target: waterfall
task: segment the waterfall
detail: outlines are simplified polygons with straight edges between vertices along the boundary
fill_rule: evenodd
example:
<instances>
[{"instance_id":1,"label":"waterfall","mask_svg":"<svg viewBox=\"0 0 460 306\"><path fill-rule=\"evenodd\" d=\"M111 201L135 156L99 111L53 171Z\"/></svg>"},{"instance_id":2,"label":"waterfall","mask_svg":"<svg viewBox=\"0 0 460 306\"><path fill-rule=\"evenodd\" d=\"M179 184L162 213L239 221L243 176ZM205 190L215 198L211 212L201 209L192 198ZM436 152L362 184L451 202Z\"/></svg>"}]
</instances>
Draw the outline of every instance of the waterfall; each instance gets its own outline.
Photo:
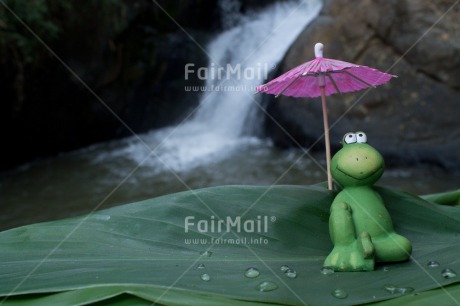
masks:
<instances>
[{"instance_id":1,"label":"waterfall","mask_svg":"<svg viewBox=\"0 0 460 306\"><path fill-rule=\"evenodd\" d=\"M274 3L260 11L231 17L229 11L224 12L226 24L230 27L216 37L206 48L210 61L208 67L196 67L192 64L185 68L186 73L194 73L206 80L205 85L200 87L202 97L198 108L190 119L177 126L153 131L143 136L143 140L155 149L156 156L152 156L148 161L144 161L147 153L134 138L123 150L111 154L128 156L136 162L141 162L160 172L166 169L182 172L207 163L222 160L240 146L262 142L255 137L247 136L261 124L259 117L263 115L256 103L261 100L260 94L254 95L255 87L265 82L269 74L281 60L290 46L305 27L310 22L318 15L322 5L320 0L300 0ZM234 0L220 2L222 8L235 12L239 2Z\"/></svg>"},{"instance_id":2,"label":"waterfall","mask_svg":"<svg viewBox=\"0 0 460 306\"><path fill-rule=\"evenodd\" d=\"M307 1L295 1L275 3L264 10L255 14L233 18L239 21L238 25L222 33L211 42L207 48L210 59L210 63L207 68L207 76L204 95L196 115L192 120L206 124L207 128L227 138L238 138L247 130L252 131L258 128L253 124L260 124L260 120L254 117L261 113L253 110L260 101L260 95L254 96L255 87L263 83L282 58L289 47L304 28L319 12L321 5L319 1L309 0Z\"/></svg>"}]
</instances>

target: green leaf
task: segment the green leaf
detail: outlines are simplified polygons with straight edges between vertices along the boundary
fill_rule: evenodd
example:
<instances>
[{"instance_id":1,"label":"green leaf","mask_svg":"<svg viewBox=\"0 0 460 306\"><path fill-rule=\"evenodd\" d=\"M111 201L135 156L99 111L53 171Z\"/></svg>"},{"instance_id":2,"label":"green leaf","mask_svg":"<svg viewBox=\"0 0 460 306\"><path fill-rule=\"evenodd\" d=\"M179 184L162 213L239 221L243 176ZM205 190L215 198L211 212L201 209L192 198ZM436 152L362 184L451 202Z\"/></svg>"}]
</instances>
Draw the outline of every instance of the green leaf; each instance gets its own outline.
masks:
<instances>
[{"instance_id":1,"label":"green leaf","mask_svg":"<svg viewBox=\"0 0 460 306\"><path fill-rule=\"evenodd\" d=\"M450 206L460 205L460 189L452 191L451 191L433 194L421 196L424 200L438 204L445 205L452 205Z\"/></svg>"},{"instance_id":2,"label":"green leaf","mask_svg":"<svg viewBox=\"0 0 460 306\"><path fill-rule=\"evenodd\" d=\"M412 294L395 299L385 301L372 304L374 306L399 306L403 305L408 306L422 306L445 305L452 305L459 304L460 300L460 284L455 284L449 286L423 292L419 293Z\"/></svg>"},{"instance_id":3,"label":"green leaf","mask_svg":"<svg viewBox=\"0 0 460 306\"><path fill-rule=\"evenodd\" d=\"M320 186L280 186L266 187L244 186L223 186L173 194L97 212L88 216L21 227L0 233L0 297L6 298L4 305L17 304L59 304L122 303L126 300L171 305L222 305L281 304L338 305L363 304L399 298L402 293L391 293L384 289L387 285L415 289L404 298L443 286L454 292L460 277L444 278L441 272L445 267L460 272L459 208L435 205L416 196L383 188L377 188L391 214L397 231L410 239L413 245L413 257L407 262L377 266L373 272L346 272L324 275L320 273L323 261L332 248L328 231L329 208L334 195ZM224 225L218 232L219 219L226 221L228 216L233 223L240 216L241 226L239 233L236 225L228 234ZM278 287L274 290L263 292L256 289L263 282L272 282ZM280 269L285 264L297 272L297 278L290 278ZM254 278L245 277L244 272L251 267L258 268L260 275ZM346 291L347 297L340 300L331 294L336 288ZM427 266L428 261L438 261L440 266L432 268ZM210 281L201 280L202 274L209 274ZM194 224L185 229L186 217ZM211 245L211 239L219 239L216 244ZM445 293L446 300L452 298Z\"/></svg>"}]
</instances>

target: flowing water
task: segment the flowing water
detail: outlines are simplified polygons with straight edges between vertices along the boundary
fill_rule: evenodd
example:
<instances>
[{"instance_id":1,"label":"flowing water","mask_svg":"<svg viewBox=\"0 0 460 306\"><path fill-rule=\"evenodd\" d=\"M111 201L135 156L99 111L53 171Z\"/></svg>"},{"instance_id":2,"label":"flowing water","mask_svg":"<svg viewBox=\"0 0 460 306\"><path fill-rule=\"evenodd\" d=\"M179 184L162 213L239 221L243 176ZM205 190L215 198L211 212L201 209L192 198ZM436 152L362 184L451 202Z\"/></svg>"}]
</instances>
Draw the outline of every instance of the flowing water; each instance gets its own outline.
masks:
<instances>
[{"instance_id":1,"label":"flowing water","mask_svg":"<svg viewBox=\"0 0 460 306\"><path fill-rule=\"evenodd\" d=\"M280 60L300 32L319 12L321 5L320 1L293 1L274 4L258 13L234 16L237 24L216 37L207 48L210 58L210 65L203 70L208 73L199 108L191 118L182 124L119 140L100 144L44 161L26 165L14 171L0 174L0 201L2 209L0 220L0 230L25 224L85 214L97 209L103 209L116 205L189 189L229 184L269 185L274 184L314 184L326 180L323 154L310 157L299 149L280 151L272 147L269 142L255 136L261 125L260 97L253 94L255 86L261 84ZM417 168L387 170L380 183L416 193L425 193L456 188L458 180L441 171Z\"/></svg>"}]
</instances>

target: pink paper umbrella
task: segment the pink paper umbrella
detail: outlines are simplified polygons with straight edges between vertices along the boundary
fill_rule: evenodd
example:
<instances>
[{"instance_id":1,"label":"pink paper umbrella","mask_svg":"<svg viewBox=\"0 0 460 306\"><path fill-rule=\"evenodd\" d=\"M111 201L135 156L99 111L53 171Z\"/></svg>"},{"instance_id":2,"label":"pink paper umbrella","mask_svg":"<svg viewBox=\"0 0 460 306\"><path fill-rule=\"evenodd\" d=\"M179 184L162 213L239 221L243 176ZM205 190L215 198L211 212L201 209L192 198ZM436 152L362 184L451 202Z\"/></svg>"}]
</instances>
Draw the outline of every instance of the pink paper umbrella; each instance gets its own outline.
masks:
<instances>
[{"instance_id":1,"label":"pink paper umbrella","mask_svg":"<svg viewBox=\"0 0 460 306\"><path fill-rule=\"evenodd\" d=\"M337 93L352 92L371 87L375 87L379 85L387 83L391 78L396 76L388 74L366 66L362 66L338 60L323 58L323 44L317 43L315 46L315 59L311 61L304 63L292 69L273 80L256 88L257 92L275 94L276 96L283 95L295 97L317 97L321 96L324 127L327 166L328 186L329 190L332 190L332 179L330 171L330 164L331 156L330 149L329 128L326 103L326 96Z\"/></svg>"}]
</instances>

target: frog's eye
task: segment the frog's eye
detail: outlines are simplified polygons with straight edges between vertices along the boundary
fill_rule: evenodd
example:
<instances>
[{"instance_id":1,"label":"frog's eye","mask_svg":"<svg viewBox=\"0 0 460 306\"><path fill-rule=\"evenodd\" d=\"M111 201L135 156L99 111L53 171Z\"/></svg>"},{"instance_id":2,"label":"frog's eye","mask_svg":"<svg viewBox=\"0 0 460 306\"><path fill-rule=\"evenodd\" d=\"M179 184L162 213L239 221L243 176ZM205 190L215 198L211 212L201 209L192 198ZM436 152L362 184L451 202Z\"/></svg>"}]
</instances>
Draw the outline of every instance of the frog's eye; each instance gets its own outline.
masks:
<instances>
[{"instance_id":1,"label":"frog's eye","mask_svg":"<svg viewBox=\"0 0 460 306\"><path fill-rule=\"evenodd\" d=\"M357 141L357 137L355 133L347 133L344 137L344 142L347 144L356 143Z\"/></svg>"},{"instance_id":2,"label":"frog's eye","mask_svg":"<svg viewBox=\"0 0 460 306\"><path fill-rule=\"evenodd\" d=\"M356 132L356 136L358 144L359 143L367 143L367 135L363 132Z\"/></svg>"}]
</instances>

